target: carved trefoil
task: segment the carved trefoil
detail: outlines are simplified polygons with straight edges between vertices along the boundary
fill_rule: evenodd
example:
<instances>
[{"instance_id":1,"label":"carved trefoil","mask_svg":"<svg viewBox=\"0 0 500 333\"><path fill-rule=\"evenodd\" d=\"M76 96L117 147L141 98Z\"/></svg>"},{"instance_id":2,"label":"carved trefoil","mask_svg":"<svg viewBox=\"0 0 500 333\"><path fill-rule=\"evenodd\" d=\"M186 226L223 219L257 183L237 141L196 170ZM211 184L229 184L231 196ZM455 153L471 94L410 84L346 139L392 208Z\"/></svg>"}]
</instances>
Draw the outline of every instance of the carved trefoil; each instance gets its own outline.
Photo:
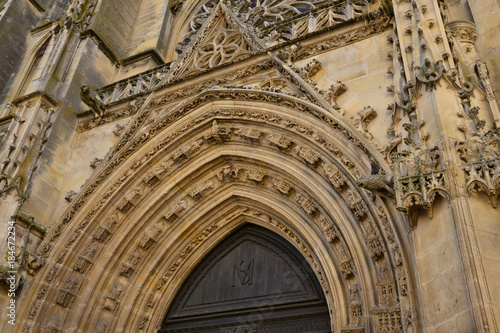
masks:
<instances>
[{"instance_id":1,"label":"carved trefoil","mask_svg":"<svg viewBox=\"0 0 500 333\"><path fill-rule=\"evenodd\" d=\"M377 284L378 286L378 293L379 297L380 305L384 307L390 307L396 304L397 302L396 287L395 283L392 279L391 281L382 282Z\"/></svg>"},{"instance_id":2,"label":"carved trefoil","mask_svg":"<svg viewBox=\"0 0 500 333\"><path fill-rule=\"evenodd\" d=\"M400 308L391 308L387 309L373 309L370 313L377 316L377 320L376 327L378 332L396 333L403 332L401 318L401 312Z\"/></svg>"},{"instance_id":3,"label":"carved trefoil","mask_svg":"<svg viewBox=\"0 0 500 333\"><path fill-rule=\"evenodd\" d=\"M354 276L355 270L353 262L354 261L350 258L343 260L340 262L340 266L342 273L343 274L345 278L350 278L348 277Z\"/></svg>"}]
</instances>

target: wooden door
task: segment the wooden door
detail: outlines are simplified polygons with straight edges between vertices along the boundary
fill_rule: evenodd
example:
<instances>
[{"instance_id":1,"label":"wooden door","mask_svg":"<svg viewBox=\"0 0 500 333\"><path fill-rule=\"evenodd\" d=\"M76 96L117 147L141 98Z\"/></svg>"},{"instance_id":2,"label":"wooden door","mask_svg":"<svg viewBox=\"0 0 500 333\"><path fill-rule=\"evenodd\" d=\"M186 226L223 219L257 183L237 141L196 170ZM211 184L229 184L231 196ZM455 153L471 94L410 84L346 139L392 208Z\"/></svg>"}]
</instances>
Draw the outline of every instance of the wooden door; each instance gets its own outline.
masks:
<instances>
[{"instance_id":1,"label":"wooden door","mask_svg":"<svg viewBox=\"0 0 500 333\"><path fill-rule=\"evenodd\" d=\"M329 313L323 292L313 271L300 253L283 238L263 228L249 225L238 230L219 245L195 268L176 296L166 316L160 332L246 333L269 332L278 333L331 332Z\"/></svg>"}]
</instances>

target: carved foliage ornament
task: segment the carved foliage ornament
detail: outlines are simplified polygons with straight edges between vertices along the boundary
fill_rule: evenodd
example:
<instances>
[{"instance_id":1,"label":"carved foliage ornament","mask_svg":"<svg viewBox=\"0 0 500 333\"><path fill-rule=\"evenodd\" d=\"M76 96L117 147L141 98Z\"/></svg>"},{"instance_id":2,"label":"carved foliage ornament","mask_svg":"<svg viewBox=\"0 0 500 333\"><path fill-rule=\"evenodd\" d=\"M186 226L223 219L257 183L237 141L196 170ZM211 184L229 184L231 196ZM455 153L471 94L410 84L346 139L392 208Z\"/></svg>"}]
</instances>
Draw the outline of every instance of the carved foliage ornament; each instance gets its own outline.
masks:
<instances>
[{"instance_id":1,"label":"carved foliage ornament","mask_svg":"<svg viewBox=\"0 0 500 333\"><path fill-rule=\"evenodd\" d=\"M479 107L476 106L472 107L470 98L474 88L474 84L469 82L459 92L459 96L462 101L463 111L457 114L464 119L463 124L459 125L458 129L464 133L465 140L457 141L454 142L456 151L462 162L459 167L463 172L465 176L465 189L468 193L480 191L485 192L488 196L491 205L497 209L497 196L500 185L500 156L498 144L500 141L500 129L491 130L485 133L484 128L486 124L485 120L479 118Z\"/></svg>"},{"instance_id":2,"label":"carved foliage ornament","mask_svg":"<svg viewBox=\"0 0 500 333\"><path fill-rule=\"evenodd\" d=\"M98 0L72 0L66 1L67 5L66 11L62 15L59 20L59 24L56 28L55 33L59 32L61 29L66 28L73 26L77 31L81 31L85 30L88 26L92 17L92 14L96 6Z\"/></svg>"},{"instance_id":3,"label":"carved foliage ornament","mask_svg":"<svg viewBox=\"0 0 500 333\"><path fill-rule=\"evenodd\" d=\"M456 38L461 42L472 43L470 44L475 44L478 36L477 35L475 24L470 22L464 21L455 21L446 24L446 27L450 29L452 36Z\"/></svg>"},{"instance_id":4,"label":"carved foliage ornament","mask_svg":"<svg viewBox=\"0 0 500 333\"><path fill-rule=\"evenodd\" d=\"M432 148L422 148L418 147L411 151L405 151L393 154L393 159L396 179L395 177L396 198L398 210L402 211L409 214L416 208L421 207L427 210L428 214L432 219L432 204L437 193L448 198L448 187L447 174L445 169L441 167L441 154L440 150L437 146Z\"/></svg>"}]
</instances>

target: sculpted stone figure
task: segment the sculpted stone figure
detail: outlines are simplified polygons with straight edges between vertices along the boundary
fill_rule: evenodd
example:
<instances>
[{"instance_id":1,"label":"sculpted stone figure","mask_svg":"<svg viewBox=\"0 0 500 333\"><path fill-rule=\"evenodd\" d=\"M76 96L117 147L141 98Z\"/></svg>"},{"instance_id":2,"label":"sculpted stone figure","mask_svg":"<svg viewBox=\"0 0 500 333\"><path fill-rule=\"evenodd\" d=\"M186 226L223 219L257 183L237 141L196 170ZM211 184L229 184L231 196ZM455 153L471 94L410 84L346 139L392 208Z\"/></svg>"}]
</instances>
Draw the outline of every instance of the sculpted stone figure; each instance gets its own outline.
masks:
<instances>
[{"instance_id":1,"label":"sculpted stone figure","mask_svg":"<svg viewBox=\"0 0 500 333\"><path fill-rule=\"evenodd\" d=\"M360 177L358 181L358 185L372 192L372 193L380 195L384 197L395 198L395 193L393 187L393 176L380 174L374 175L365 175Z\"/></svg>"},{"instance_id":2,"label":"sculpted stone figure","mask_svg":"<svg viewBox=\"0 0 500 333\"><path fill-rule=\"evenodd\" d=\"M105 114L106 110L102 102L98 100L96 95L95 93L90 91L89 87L85 85L84 84L81 88L80 93L81 100L87 105L94 114L95 118L100 118Z\"/></svg>"}]
</instances>

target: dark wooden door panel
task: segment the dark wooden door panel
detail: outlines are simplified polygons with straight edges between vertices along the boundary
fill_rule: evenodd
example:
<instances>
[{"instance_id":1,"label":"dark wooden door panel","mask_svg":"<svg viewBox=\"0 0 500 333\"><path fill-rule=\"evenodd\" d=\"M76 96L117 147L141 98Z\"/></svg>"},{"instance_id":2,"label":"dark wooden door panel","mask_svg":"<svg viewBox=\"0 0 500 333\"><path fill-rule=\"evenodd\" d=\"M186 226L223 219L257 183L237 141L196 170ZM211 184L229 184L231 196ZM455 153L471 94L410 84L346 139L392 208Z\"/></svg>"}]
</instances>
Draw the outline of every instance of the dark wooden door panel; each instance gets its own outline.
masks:
<instances>
[{"instance_id":1,"label":"dark wooden door panel","mask_svg":"<svg viewBox=\"0 0 500 333\"><path fill-rule=\"evenodd\" d=\"M298 251L281 237L265 229L254 226L246 226L233 234L213 250L197 267L181 288L168 312L162 328L159 332L224 332L330 332L330 322L328 310L324 296L316 277L308 264Z\"/></svg>"}]
</instances>

